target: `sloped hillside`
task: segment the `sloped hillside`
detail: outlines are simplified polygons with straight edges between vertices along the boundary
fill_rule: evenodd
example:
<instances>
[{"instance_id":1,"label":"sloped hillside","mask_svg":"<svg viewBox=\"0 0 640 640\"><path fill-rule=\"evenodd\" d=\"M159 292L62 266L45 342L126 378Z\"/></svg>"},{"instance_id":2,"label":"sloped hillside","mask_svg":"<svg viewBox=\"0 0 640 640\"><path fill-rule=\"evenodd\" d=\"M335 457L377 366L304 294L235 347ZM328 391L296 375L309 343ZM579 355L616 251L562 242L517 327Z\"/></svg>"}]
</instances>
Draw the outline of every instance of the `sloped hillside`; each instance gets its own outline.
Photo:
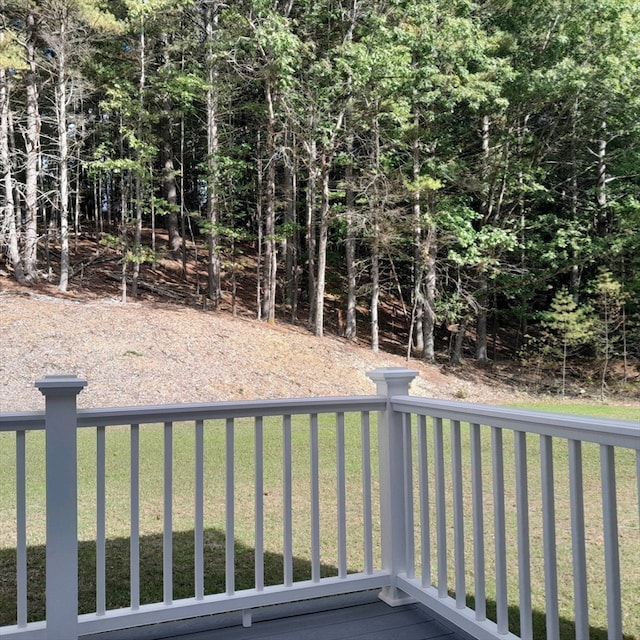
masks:
<instances>
[{"instance_id":1,"label":"sloped hillside","mask_svg":"<svg viewBox=\"0 0 640 640\"><path fill-rule=\"evenodd\" d=\"M116 298L85 298L72 295L60 296L42 287L38 291L6 286L0 293L0 409L4 411L41 409L43 405L42 395L32 386L35 380L52 373L76 374L88 380L89 386L80 394L79 403L83 407L317 395L372 394L375 388L365 374L376 367L407 366L405 358L387 354L374 354L368 349L334 337L317 339L302 328L283 324L269 325L252 319L179 306L149 302L120 303ZM479 381L465 367L453 373L412 360L408 366L420 373L412 388L414 394L487 402L511 400L517 395L512 388Z\"/></svg>"}]
</instances>

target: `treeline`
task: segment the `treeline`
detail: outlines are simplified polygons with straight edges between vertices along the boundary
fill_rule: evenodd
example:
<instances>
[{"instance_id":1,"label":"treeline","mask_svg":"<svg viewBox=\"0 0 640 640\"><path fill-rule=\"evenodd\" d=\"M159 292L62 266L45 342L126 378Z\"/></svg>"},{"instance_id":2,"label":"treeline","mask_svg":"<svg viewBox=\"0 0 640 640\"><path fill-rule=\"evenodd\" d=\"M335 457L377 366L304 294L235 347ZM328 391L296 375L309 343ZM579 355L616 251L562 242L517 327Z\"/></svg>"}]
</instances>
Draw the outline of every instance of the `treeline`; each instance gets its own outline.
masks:
<instances>
[{"instance_id":1,"label":"treeline","mask_svg":"<svg viewBox=\"0 0 640 640\"><path fill-rule=\"evenodd\" d=\"M403 300L414 352L433 361L440 331L450 339L452 361L460 361L466 330L474 330L476 359L488 359L488 335L498 327L512 328L511 346L523 346L533 327L546 328L564 349L589 342L570 333L556 312L585 327L607 314L607 353L638 353L640 270L640 7L635 0L488 0L233 0L2 0L0 42L0 164L2 168L0 240L10 272L23 284L41 279L41 248L53 238L59 249L59 288L66 291L73 273L72 234L88 230L121 252L123 283L135 297L141 264L164 254L186 261L185 240L196 236L207 241L208 297L217 305L242 248L254 247L257 266L257 316L272 322L277 313L295 318L303 305L315 334L323 335L328 294L343 307L345 337L356 338L359 308L367 308L373 349L379 348L379 308L387 295ZM145 238L143 228L167 228L169 246ZM615 303L602 301L606 287L615 289Z\"/></svg>"}]
</instances>

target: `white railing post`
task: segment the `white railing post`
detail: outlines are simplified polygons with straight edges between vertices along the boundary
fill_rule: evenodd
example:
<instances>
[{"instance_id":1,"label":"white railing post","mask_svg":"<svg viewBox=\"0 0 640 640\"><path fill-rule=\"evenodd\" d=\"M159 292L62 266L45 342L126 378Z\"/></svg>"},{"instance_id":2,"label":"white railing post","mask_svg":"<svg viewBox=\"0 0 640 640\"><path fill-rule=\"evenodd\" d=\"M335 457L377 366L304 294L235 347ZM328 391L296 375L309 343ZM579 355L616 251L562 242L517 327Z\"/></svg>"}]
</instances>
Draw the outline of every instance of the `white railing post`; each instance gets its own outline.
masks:
<instances>
[{"instance_id":1,"label":"white railing post","mask_svg":"<svg viewBox=\"0 0 640 640\"><path fill-rule=\"evenodd\" d=\"M395 395L408 395L410 382L416 377L417 372L402 368L381 368L368 373L368 377L375 382L377 393L388 398L386 410L378 414L378 429L381 535L382 555L382 568L392 575L392 584L381 591L380 598L388 604L394 606L407 603L413 599L397 589L394 578L407 570L406 545L407 536L406 525L402 415L393 411L389 401Z\"/></svg>"},{"instance_id":2,"label":"white railing post","mask_svg":"<svg viewBox=\"0 0 640 640\"><path fill-rule=\"evenodd\" d=\"M77 640L78 630L77 485L77 420L76 401L78 393L86 386L87 382L74 376L46 376L35 384L45 397L46 465L46 640Z\"/></svg>"}]
</instances>

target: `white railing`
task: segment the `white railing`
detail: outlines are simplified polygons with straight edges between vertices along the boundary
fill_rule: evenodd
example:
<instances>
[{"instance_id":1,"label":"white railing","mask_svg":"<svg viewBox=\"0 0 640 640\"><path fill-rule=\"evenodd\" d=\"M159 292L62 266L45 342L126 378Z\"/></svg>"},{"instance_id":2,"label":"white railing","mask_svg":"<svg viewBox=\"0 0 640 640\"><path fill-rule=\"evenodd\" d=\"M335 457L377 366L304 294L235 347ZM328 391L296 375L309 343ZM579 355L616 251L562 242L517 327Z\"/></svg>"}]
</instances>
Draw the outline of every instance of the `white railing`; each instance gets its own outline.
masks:
<instances>
[{"instance_id":1,"label":"white railing","mask_svg":"<svg viewBox=\"0 0 640 640\"><path fill-rule=\"evenodd\" d=\"M574 628L561 637L588 638L591 627L606 627L609 639L640 637L640 575L632 567L640 553L640 423L563 416L411 397L407 389L415 373L404 369L383 369L371 372L378 396L298 399L87 410L76 410L76 397L86 383L73 377L48 377L36 384L46 397L45 413L0 415L0 435L15 450L15 468L0 479L13 485L15 523L0 545L14 548L14 558L15 578L0 581L12 585L16 605L13 623L0 628L0 635L7 640L76 638L81 635L230 611L241 611L246 625L253 607L368 589L381 589L381 598L392 605L415 599L475 638L560 638L561 625ZM45 534L33 532L38 493L29 486L33 456L26 455L31 432L44 430L46 469L46 620L30 621L29 602L40 596L29 579L28 558ZM83 574L78 583L78 539L95 555L95 611L78 615L78 590L85 590ZM114 536L126 540L128 601L112 600L114 559L109 560ZM189 530L190 584L182 586L184 530ZM149 601L147 563L158 564L158 594ZM253 577L239 577L239 555L246 561L247 547L252 550ZM126 438L126 461L112 461L112 450L122 457L121 438ZM220 545L221 567L210 568L215 546ZM156 535L158 560L147 549ZM94 477L89 488L78 484L78 478ZM211 588L212 571L224 577ZM161 453L147 446L153 435ZM599 468L591 467L596 446ZM594 500L601 516L593 521Z\"/></svg>"},{"instance_id":2,"label":"white railing","mask_svg":"<svg viewBox=\"0 0 640 640\"><path fill-rule=\"evenodd\" d=\"M640 637L640 574L636 564L640 546L640 423L561 415L407 397L393 397L393 410L403 415L405 503L416 507L406 509L407 526L420 531L419 552L414 552L414 541L408 537L406 569L397 586L446 617L453 615L470 634L487 623L487 582L492 581L493 621L488 626L488 637L507 637L510 629L510 609L515 610L511 625L522 639L590 638L590 612L599 609L602 620L599 626L610 640ZM409 451L417 451L418 481L414 482ZM624 485L625 502L617 505L618 485ZM589 469L583 469L583 449L588 447ZM627 563L621 575L621 543ZM623 463L616 474L616 452ZM590 520L585 524L585 504L589 507ZM571 619L566 619L567 600L571 606ZM535 576L543 576L534 594ZM453 546L451 562L447 562L449 545ZM430 477L427 472L429 463L436 467ZM574 630L561 632L561 622ZM558 604L561 600L565 611L563 620ZM621 576L628 578L622 593ZM429 523L430 514L435 512L435 523ZM472 592L473 610L467 607ZM416 578L416 564L422 569ZM417 444L411 437L417 431ZM594 458L600 467L593 469Z\"/></svg>"}]
</instances>

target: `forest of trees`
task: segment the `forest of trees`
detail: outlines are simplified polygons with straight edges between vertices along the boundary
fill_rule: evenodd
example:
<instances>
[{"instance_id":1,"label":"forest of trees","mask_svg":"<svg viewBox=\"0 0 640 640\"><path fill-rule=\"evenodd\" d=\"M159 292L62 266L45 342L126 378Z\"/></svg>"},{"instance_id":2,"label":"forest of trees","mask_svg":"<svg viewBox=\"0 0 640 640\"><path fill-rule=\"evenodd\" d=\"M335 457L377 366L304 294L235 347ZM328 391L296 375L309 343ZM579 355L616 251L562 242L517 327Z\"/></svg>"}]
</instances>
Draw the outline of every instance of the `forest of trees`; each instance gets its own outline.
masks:
<instances>
[{"instance_id":1,"label":"forest of trees","mask_svg":"<svg viewBox=\"0 0 640 640\"><path fill-rule=\"evenodd\" d=\"M492 337L504 330L512 355L527 347L539 356L552 342L559 362L581 349L607 364L614 357L640 356L640 4L633 0L211 0L0 0L0 245L9 275L24 285L54 276L61 292L74 286L74 234L88 234L122 255L121 275L129 296L136 296L141 265L162 256L187 262L186 242L197 240L207 265L206 294L213 308L229 293L229 280L241 255L250 256L255 267L255 311L264 320L302 317L319 337L326 330L328 298L340 309L345 338L367 333L375 351L380 345L380 309L390 298L400 303L412 354L431 362L445 346L453 363L462 359L465 335L472 335L476 359L487 361ZM43 268L43 251L55 246L56 264L51 274ZM165 229L160 243L154 230Z\"/></svg>"}]
</instances>

